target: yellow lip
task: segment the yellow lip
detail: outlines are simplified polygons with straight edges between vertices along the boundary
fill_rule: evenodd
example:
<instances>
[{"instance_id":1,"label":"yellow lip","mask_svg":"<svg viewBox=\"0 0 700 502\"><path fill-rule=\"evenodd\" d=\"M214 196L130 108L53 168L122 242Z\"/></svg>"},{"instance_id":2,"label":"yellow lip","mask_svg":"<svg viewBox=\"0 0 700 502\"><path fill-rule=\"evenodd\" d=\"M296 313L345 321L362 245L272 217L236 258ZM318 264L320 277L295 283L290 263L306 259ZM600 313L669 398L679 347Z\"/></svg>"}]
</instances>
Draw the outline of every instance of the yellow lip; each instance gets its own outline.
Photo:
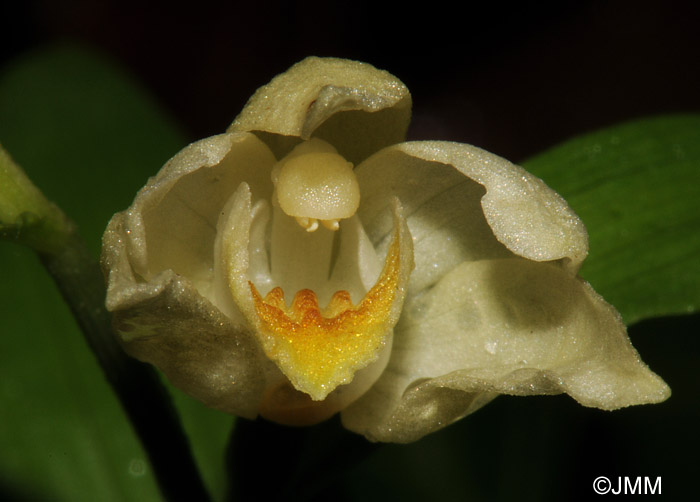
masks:
<instances>
[{"instance_id":1,"label":"yellow lip","mask_svg":"<svg viewBox=\"0 0 700 502\"><path fill-rule=\"evenodd\" d=\"M289 307L285 303L283 290L277 286L263 298L251 281L249 284L259 322L258 328L270 343L265 344L267 356L278 362L281 369L297 389L308 394L314 400L322 400L339 385L350 382L355 372L377 359L391 328L388 321L397 290L400 263L399 238L394 238L389 248L383 271L376 283L357 306L353 306L348 291L336 291L325 310L320 309L316 294L310 289L300 290Z\"/></svg>"}]
</instances>

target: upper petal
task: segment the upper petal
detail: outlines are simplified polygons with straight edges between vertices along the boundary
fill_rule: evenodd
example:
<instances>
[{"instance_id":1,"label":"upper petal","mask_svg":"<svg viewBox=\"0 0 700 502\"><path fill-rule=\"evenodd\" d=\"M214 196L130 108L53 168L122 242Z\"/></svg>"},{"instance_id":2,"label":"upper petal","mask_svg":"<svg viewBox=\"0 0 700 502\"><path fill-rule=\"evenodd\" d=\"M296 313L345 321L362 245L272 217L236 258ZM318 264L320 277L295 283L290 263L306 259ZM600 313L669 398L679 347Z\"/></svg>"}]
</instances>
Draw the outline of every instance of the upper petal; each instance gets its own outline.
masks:
<instances>
[{"instance_id":1,"label":"upper petal","mask_svg":"<svg viewBox=\"0 0 700 502\"><path fill-rule=\"evenodd\" d=\"M382 377L368 393L342 413L347 427L374 440L408 442L447 425L482 406L498 393L521 395L567 393L583 405L611 409L637 404L661 402L671 394L664 382L646 367L630 343L618 314L586 283L552 264L513 258L464 263L448 274L429 291L408 301L396 330L392 358Z\"/></svg>"},{"instance_id":2,"label":"upper petal","mask_svg":"<svg viewBox=\"0 0 700 502\"><path fill-rule=\"evenodd\" d=\"M355 164L385 146L403 141L410 119L411 97L405 85L392 75L365 63L340 59L309 57L277 76L268 84L258 89L232 124L228 131L258 131L307 139L313 135L331 143L342 156ZM287 152L275 151L278 156Z\"/></svg>"}]
</instances>

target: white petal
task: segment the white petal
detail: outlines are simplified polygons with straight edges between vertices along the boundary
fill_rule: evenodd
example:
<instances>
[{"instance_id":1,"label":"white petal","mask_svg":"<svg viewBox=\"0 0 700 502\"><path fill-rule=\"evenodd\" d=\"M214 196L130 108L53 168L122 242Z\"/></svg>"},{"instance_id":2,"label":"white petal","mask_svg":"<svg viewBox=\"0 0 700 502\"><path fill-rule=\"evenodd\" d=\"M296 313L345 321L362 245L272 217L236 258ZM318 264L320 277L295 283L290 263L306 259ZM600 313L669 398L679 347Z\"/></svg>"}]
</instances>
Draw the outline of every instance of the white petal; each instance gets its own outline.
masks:
<instances>
[{"instance_id":1,"label":"white petal","mask_svg":"<svg viewBox=\"0 0 700 502\"><path fill-rule=\"evenodd\" d=\"M455 169L444 165L408 156L395 146L383 150L355 168L363 199L358 214L372 243L382 250L387 244L392 223L389 208L391 197L395 196L401 200L414 243L414 254L416 265L409 284L409 293L413 294L429 287L458 264L464 261L514 256L512 252L496 239L483 214L481 200L485 193L484 188Z\"/></svg>"},{"instance_id":2,"label":"white petal","mask_svg":"<svg viewBox=\"0 0 700 502\"><path fill-rule=\"evenodd\" d=\"M541 180L519 167L500 157L470 145L445 142L415 142L402 145L400 149L413 156L454 166L460 172L483 185L488 190L482 201L485 216L498 239L516 254L535 261L570 260L572 269L577 270L587 254L588 238L584 225L562 197L552 190Z\"/></svg>"},{"instance_id":3,"label":"white petal","mask_svg":"<svg viewBox=\"0 0 700 502\"><path fill-rule=\"evenodd\" d=\"M211 137L189 145L174 157L139 191L132 206L126 211L125 236L129 261L139 275L148 280L167 269L189 278L202 294L213 300L211 291L216 225L221 211L228 198L243 180L248 183L256 198L269 198L272 190L270 172L275 160L268 148L252 134L234 133Z\"/></svg>"},{"instance_id":4,"label":"white petal","mask_svg":"<svg viewBox=\"0 0 700 502\"><path fill-rule=\"evenodd\" d=\"M587 254L587 235L584 226L562 198L538 179L504 159L469 145L441 142L410 142L383 149L355 168L362 196L359 214L373 243L383 242L390 230L390 220L386 207L391 196L398 196L405 208L410 229L415 241L416 271L411 281L410 290L416 292L428 287L453 267L463 261L519 255L537 261L561 260L574 273Z\"/></svg>"},{"instance_id":5,"label":"white petal","mask_svg":"<svg viewBox=\"0 0 700 502\"><path fill-rule=\"evenodd\" d=\"M103 239L103 266L108 277L107 307L114 313L115 327L127 352L138 359L152 363L162 370L173 384L209 406L241 416L254 417L268 382L279 371L266 358L233 302L218 302L213 276L216 224L226 200L243 179L248 179L258 197L269 197L272 189L269 174L275 160L268 148L252 134L232 133L205 139L188 146L171 160L137 195L133 205L127 211L115 215Z\"/></svg>"},{"instance_id":6,"label":"white petal","mask_svg":"<svg viewBox=\"0 0 700 502\"><path fill-rule=\"evenodd\" d=\"M583 405L611 409L637 404L661 402L671 393L664 382L644 365L630 343L617 312L600 298L589 285L553 264L540 263L514 258L463 263L425 294L410 299L396 328L392 358L384 374L369 392L343 413L343 423L349 428L374 440L408 442L447 425L480 407L499 393L521 395L567 393Z\"/></svg>"}]
</instances>

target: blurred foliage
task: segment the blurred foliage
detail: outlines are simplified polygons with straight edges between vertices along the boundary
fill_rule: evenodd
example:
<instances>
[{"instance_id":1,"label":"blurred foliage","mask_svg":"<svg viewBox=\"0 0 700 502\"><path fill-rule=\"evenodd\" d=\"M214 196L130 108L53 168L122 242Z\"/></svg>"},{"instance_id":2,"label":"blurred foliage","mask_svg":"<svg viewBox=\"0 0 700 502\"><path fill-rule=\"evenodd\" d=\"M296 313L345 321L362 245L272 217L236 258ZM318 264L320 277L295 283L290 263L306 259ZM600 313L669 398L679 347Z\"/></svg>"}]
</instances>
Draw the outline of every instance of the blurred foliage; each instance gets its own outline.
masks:
<instances>
[{"instance_id":1,"label":"blurred foliage","mask_svg":"<svg viewBox=\"0 0 700 502\"><path fill-rule=\"evenodd\" d=\"M700 114L660 117L623 124L573 139L524 163L524 167L544 180L564 197L586 224L590 237L590 253L580 272L607 301L616 306L627 323L655 316L697 312L700 307L700 231Z\"/></svg>"},{"instance_id":2,"label":"blurred foliage","mask_svg":"<svg viewBox=\"0 0 700 502\"><path fill-rule=\"evenodd\" d=\"M597 475L663 476L663 494L689 494L698 442L697 364L699 319L697 315L641 322L631 328L631 338L645 361L668 381L675 394L667 403L610 413L582 408L566 397L501 398L467 419L410 445L370 447L362 438L337 439L342 450L328 453L327 445L343 435L336 421L302 431L243 421L233 442L237 451L228 453L230 465L244 466L248 477L238 476L239 493L257 493L257 470L265 470L270 487L279 479L318 480L304 494L338 500L585 500L592 494L591 483ZM32 252L13 244L1 243L0 258L0 498L68 500L157 500L159 495L143 453L61 299ZM628 321L696 310L700 299L698 175L700 163L699 117L679 116L632 123L578 138L525 164L564 196L589 226L592 252L581 273L609 300L618 306ZM98 254L101 234L111 214L128 206L139 187L187 142L181 132L138 84L101 56L77 47L65 46L29 54L3 69L0 79L0 140L37 186L76 222L93 252ZM216 498L223 498L225 482L224 454L233 419L172 390L204 478ZM349 451L367 460L333 472L332 457ZM327 466L308 460L317 452L331 456Z\"/></svg>"},{"instance_id":3,"label":"blurred foliage","mask_svg":"<svg viewBox=\"0 0 700 502\"><path fill-rule=\"evenodd\" d=\"M144 454L76 326L49 277L30 250L4 242L0 246L0 370L0 482L8 485L8 490L29 490L28 495L49 494L55 500L157 500L158 494ZM73 219L96 257L99 252L102 233L111 214L128 206L137 191L171 155L187 143L180 131L142 88L117 67L93 53L77 47L65 46L31 54L4 68L0 80L0 140L34 183ZM180 408L185 428L196 436L194 447L205 480L214 490L223 491L222 458L232 419L205 407L174 390L176 405Z\"/></svg>"}]
</instances>

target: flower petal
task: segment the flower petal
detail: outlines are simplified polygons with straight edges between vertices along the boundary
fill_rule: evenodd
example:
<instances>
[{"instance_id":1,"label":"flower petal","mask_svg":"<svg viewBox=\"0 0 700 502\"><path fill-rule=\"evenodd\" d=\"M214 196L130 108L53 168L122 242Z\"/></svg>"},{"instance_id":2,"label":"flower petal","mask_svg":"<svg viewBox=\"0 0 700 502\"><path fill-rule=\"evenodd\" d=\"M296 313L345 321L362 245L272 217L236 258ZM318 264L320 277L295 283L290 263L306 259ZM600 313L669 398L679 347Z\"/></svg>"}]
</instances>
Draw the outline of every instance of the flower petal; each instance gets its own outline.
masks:
<instances>
[{"instance_id":1,"label":"flower petal","mask_svg":"<svg viewBox=\"0 0 700 502\"><path fill-rule=\"evenodd\" d=\"M312 135L323 139L335 146L341 155L353 163L357 163L381 148L404 140L410 118L411 98L406 86L389 73L379 70L368 64L341 59L309 57L273 79L269 84L259 88L230 127L228 131L257 131L309 139ZM272 146L279 159L287 151L279 151Z\"/></svg>"},{"instance_id":2,"label":"flower petal","mask_svg":"<svg viewBox=\"0 0 700 502\"><path fill-rule=\"evenodd\" d=\"M189 278L202 294L215 301L211 291L214 241L219 214L231 193L245 180L251 188L256 198L270 198L271 191L270 171L275 160L268 148L251 133L231 133L208 138L189 145L174 157L138 193L131 207L127 210L125 223L128 258L136 273L148 280L166 269Z\"/></svg>"},{"instance_id":3,"label":"flower petal","mask_svg":"<svg viewBox=\"0 0 700 502\"><path fill-rule=\"evenodd\" d=\"M115 327L127 352L138 359L152 363L161 369L173 384L209 406L241 416L254 417L268 381L277 370L266 358L233 303L218 303L212 276L217 219L227 199L244 178L248 181L258 197L269 197L271 193L270 171L275 161L274 156L260 140L250 133L230 133L209 138L189 145L169 161L137 195L131 207L113 218L103 239L103 267L108 279L107 307L114 313Z\"/></svg>"},{"instance_id":4,"label":"flower petal","mask_svg":"<svg viewBox=\"0 0 700 502\"><path fill-rule=\"evenodd\" d=\"M383 242L390 230L390 221L385 209L391 196L397 196L405 207L408 223L415 240L416 271L411 281L410 292L416 292L429 286L461 261L518 255L537 261L561 260L574 274L587 254L587 236L584 225L561 197L545 185L542 181L504 159L473 146L447 142L426 141L402 143L382 150L358 166L356 172L362 195L359 214L373 243Z\"/></svg>"},{"instance_id":5,"label":"flower petal","mask_svg":"<svg viewBox=\"0 0 700 502\"><path fill-rule=\"evenodd\" d=\"M355 171L360 187L362 199L358 214L372 243L380 249L386 247L392 226L392 220L389 207L393 195L401 200L414 243L414 254L416 265L409 284L409 294L414 294L428 288L461 262L514 256L511 252L496 239L483 214L481 200L485 192L482 186L451 167L407 155L397 147L390 147L383 150L358 166Z\"/></svg>"},{"instance_id":6,"label":"flower petal","mask_svg":"<svg viewBox=\"0 0 700 502\"><path fill-rule=\"evenodd\" d=\"M156 365L175 386L209 406L231 414L254 418L267 383L269 373L275 370L260 349L254 338L246 328L225 316L197 291L190 281L168 269L145 282L133 272L127 251L127 215L119 212L111 219L103 240L103 264L108 280L107 307L113 314L115 328L127 353L140 360Z\"/></svg>"},{"instance_id":7,"label":"flower petal","mask_svg":"<svg viewBox=\"0 0 700 502\"><path fill-rule=\"evenodd\" d=\"M671 394L664 382L644 365L630 343L618 313L584 282L552 263L538 263L518 258L465 262L448 274L427 293L407 300L401 322L396 326L392 358L382 377L369 392L343 413L343 423L350 429L379 441L410 442L447 425L475 410L500 393L518 395L567 393L583 405L611 409L637 404L661 402Z\"/></svg>"}]
</instances>

